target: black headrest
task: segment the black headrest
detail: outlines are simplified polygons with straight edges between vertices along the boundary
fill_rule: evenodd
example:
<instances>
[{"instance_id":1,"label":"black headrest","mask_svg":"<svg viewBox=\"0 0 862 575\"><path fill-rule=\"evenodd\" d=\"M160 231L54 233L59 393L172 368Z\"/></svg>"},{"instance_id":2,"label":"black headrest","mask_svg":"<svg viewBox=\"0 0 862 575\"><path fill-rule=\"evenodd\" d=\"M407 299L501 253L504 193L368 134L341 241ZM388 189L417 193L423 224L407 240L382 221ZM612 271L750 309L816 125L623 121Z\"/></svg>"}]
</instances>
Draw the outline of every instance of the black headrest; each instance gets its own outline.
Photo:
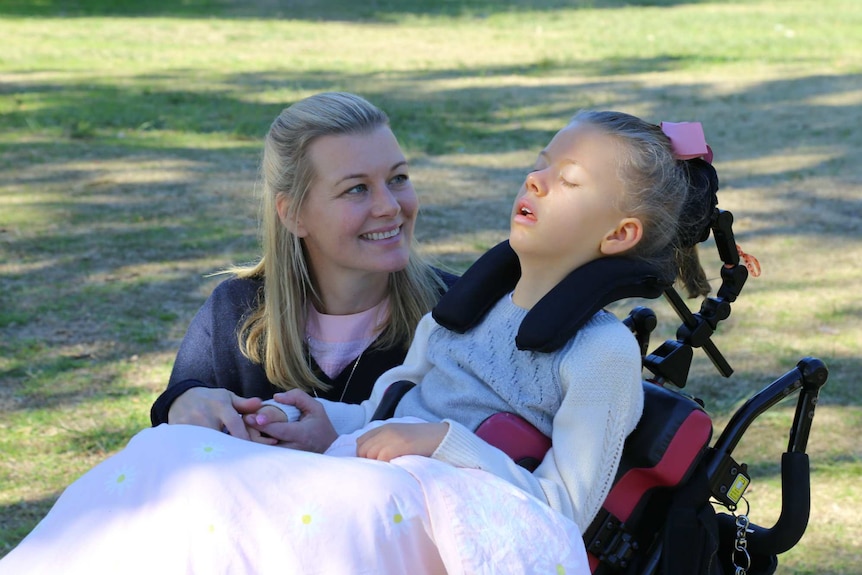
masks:
<instances>
[{"instance_id":1,"label":"black headrest","mask_svg":"<svg viewBox=\"0 0 862 575\"><path fill-rule=\"evenodd\" d=\"M515 340L518 349L551 353L563 346L599 310L617 300L630 297L657 298L672 284L645 261L625 257L599 258L573 271L538 302L528 313L522 322ZM476 325L499 299L513 290L521 274L518 258L507 241L499 244L478 259L443 297L433 310L432 315L439 324L455 332L464 333Z\"/></svg>"}]
</instances>

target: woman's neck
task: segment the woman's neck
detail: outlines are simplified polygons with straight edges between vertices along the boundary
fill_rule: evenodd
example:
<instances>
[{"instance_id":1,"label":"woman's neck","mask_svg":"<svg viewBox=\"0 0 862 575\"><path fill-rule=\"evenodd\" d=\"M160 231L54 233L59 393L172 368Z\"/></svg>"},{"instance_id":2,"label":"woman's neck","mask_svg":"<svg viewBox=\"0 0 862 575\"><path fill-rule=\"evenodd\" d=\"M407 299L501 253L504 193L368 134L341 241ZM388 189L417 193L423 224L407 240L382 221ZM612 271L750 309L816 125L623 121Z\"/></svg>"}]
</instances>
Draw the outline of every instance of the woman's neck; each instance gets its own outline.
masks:
<instances>
[{"instance_id":1,"label":"woman's neck","mask_svg":"<svg viewBox=\"0 0 862 575\"><path fill-rule=\"evenodd\" d=\"M322 301L317 311L329 315L349 315L359 313L371 309L380 303L388 295L389 273L367 273L354 278L337 282L329 282L317 289Z\"/></svg>"}]
</instances>

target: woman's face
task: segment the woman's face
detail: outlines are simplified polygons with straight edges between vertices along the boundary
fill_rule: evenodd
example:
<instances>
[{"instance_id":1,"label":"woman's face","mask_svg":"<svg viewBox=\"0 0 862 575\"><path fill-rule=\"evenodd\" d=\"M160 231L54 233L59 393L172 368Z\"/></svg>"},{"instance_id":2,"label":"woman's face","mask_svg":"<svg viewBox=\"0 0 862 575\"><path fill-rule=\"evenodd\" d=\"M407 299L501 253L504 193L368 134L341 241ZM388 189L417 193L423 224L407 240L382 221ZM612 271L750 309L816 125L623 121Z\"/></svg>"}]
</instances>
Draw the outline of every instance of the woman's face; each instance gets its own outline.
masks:
<instances>
[{"instance_id":1,"label":"woman's face","mask_svg":"<svg viewBox=\"0 0 862 575\"><path fill-rule=\"evenodd\" d=\"M369 133L320 137L310 145L309 152L315 175L310 189L300 209L294 231L304 242L311 270L318 284L324 286L330 282L355 281L358 275L385 274L404 269L408 262L418 208L418 199L409 177L407 163L394 135L388 127L382 126Z\"/></svg>"}]
</instances>

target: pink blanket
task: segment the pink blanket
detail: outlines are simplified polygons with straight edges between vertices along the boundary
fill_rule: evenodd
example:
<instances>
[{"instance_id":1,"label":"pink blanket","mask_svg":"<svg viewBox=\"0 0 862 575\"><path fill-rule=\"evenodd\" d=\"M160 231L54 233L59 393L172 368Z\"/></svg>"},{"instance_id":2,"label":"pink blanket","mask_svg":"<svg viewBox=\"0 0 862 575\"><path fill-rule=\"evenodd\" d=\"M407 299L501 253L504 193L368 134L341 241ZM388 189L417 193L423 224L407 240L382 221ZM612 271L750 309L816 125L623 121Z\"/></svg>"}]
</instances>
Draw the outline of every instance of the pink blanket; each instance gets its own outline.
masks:
<instances>
[{"instance_id":1,"label":"pink blanket","mask_svg":"<svg viewBox=\"0 0 862 575\"><path fill-rule=\"evenodd\" d=\"M255 444L199 427L165 425L136 434L125 449L85 474L65 491L49 514L17 548L0 561L0 575L45 574L170 573L421 574L509 574L540 573L572 575L590 573L578 527L537 500L486 472L455 468L426 457L408 456L386 463L356 458L353 436L342 437L325 456Z\"/></svg>"}]
</instances>

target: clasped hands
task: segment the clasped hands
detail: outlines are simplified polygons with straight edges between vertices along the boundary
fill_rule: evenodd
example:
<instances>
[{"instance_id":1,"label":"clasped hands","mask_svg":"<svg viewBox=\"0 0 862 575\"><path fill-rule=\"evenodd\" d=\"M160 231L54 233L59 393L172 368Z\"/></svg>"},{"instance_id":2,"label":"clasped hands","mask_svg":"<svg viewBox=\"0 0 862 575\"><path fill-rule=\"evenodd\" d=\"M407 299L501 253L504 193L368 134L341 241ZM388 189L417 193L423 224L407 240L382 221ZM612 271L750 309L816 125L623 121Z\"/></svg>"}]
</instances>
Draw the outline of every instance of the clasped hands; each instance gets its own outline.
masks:
<instances>
[{"instance_id":1,"label":"clasped hands","mask_svg":"<svg viewBox=\"0 0 862 575\"><path fill-rule=\"evenodd\" d=\"M259 398L242 398L225 389L200 387L188 390L175 400L169 413L169 422L192 424L222 430L236 437L260 443L319 453L323 453L338 436L322 405L304 391L294 390L276 394L274 401L298 408L301 414L299 421L288 422L285 413L275 406L263 405ZM403 455L417 455L430 456L438 447L448 430L447 423L387 423L363 434L357 441L357 456L386 462Z\"/></svg>"}]
</instances>

